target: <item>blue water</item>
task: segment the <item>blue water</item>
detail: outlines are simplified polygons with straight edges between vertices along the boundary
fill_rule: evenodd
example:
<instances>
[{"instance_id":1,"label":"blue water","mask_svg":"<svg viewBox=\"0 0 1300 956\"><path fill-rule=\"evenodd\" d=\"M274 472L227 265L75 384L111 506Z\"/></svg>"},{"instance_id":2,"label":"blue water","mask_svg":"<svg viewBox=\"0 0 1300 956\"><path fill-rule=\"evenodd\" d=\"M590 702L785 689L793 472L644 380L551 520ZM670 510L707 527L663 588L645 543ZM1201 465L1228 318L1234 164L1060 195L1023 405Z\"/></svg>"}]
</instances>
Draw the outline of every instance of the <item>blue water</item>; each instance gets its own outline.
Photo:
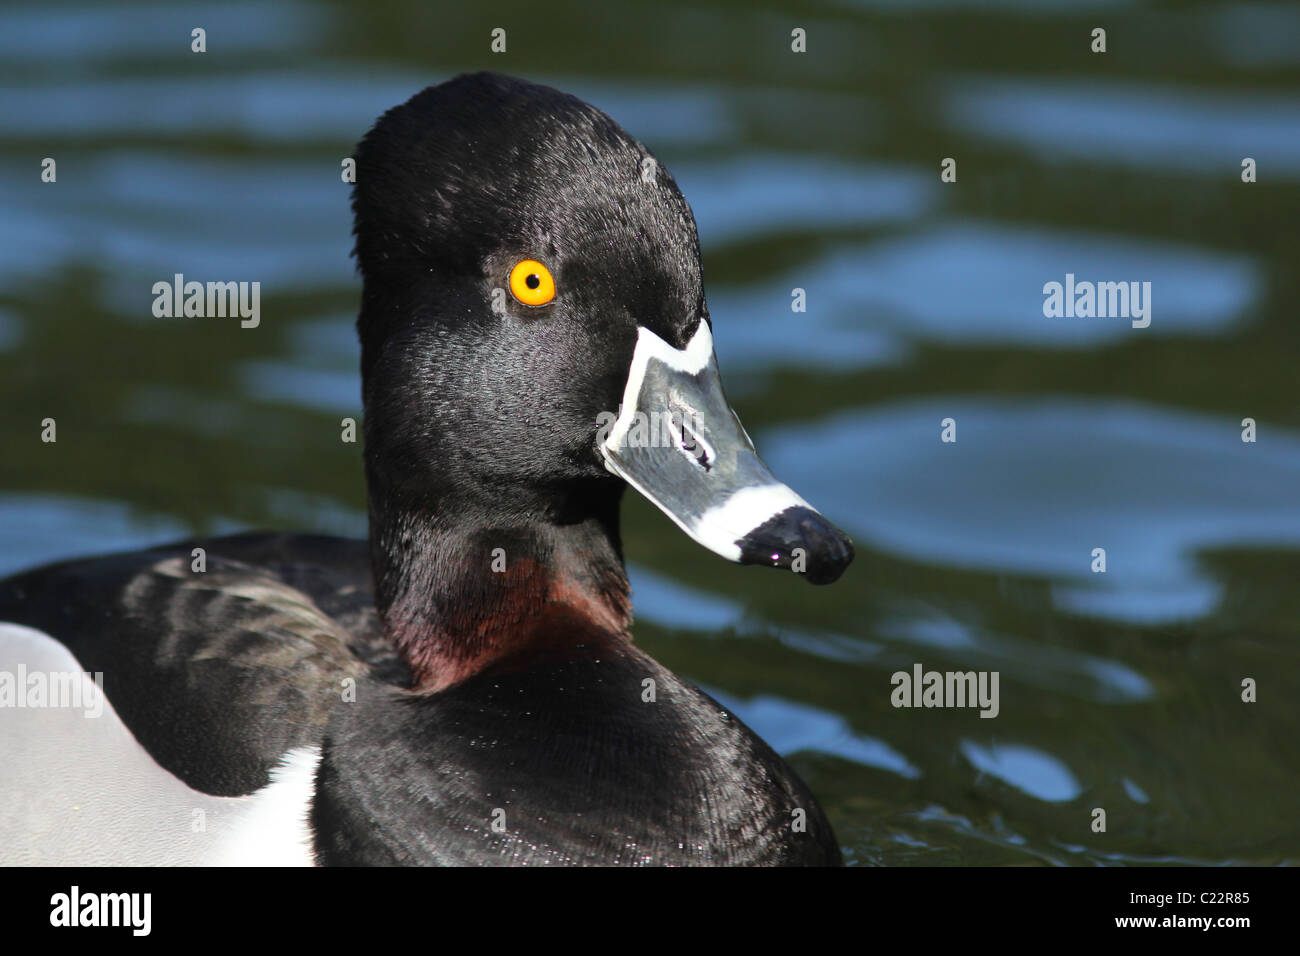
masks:
<instances>
[{"instance_id":1,"label":"blue water","mask_svg":"<svg viewBox=\"0 0 1300 956\"><path fill-rule=\"evenodd\" d=\"M348 194L339 165L378 113L460 70L496 68L555 84L606 109L671 168L698 218L717 347L730 396L772 469L854 535L860 558L841 582L824 590L764 570L735 568L696 547L646 503L628 500L625 532L641 645L715 696L790 758L820 796L853 863L1295 863L1300 677L1300 405L1296 401L1297 216L1300 188L1300 11L1286 4L1217 2L1161 11L1161 30L1137 2L837 2L819 8L805 58L788 54L786 18L729 0L706 8L675 2L650 7L549 11L506 3L511 53L489 54L486 21L473 12L275 0L269 3L7 4L0 13L0 574L54 559L254 526L365 535L365 509L358 449L338 442L339 418L361 415ZM262 322L153 318L151 286L174 276L262 283ZM1000 673L1000 714L892 706L891 675L925 669ZM1043 286L1066 278L1151 282L1152 320L1046 317ZM1087 53L1087 30L1103 12L1113 46L1103 57ZM207 28L209 53L189 52L190 28ZM59 419L58 444L38 441L45 416ZM1240 701L1244 677L1260 680L1259 703ZM1096 806L1109 809L1109 833L1089 829ZM39 181L42 158L57 159L57 183ZM939 180L942 158L957 158L957 182ZM1258 161L1258 183L1239 181L1246 156ZM1257 442L1241 441L1243 418L1257 420ZM791 312L793 289L804 289L807 311Z\"/></svg>"}]
</instances>

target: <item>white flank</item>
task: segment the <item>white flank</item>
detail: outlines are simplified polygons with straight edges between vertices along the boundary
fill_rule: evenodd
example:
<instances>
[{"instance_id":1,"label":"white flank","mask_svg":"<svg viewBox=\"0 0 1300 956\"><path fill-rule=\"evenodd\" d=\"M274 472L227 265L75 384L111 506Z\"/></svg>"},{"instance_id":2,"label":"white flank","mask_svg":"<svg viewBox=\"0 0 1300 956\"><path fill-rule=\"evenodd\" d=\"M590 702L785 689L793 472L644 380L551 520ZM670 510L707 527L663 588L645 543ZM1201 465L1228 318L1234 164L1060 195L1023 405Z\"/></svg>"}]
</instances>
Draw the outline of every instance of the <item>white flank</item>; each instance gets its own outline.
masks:
<instances>
[{"instance_id":1,"label":"white flank","mask_svg":"<svg viewBox=\"0 0 1300 956\"><path fill-rule=\"evenodd\" d=\"M104 679L105 702L97 716L90 716L85 708L0 706L0 865L112 866L117 865L313 865L307 816L320 754L316 747L289 751L273 772L269 786L243 797L218 797L196 791L156 763L126 727L111 704L114 682L110 673ZM91 699L94 684L68 649L46 634L20 625L0 624L0 673L80 674L86 699Z\"/></svg>"}]
</instances>

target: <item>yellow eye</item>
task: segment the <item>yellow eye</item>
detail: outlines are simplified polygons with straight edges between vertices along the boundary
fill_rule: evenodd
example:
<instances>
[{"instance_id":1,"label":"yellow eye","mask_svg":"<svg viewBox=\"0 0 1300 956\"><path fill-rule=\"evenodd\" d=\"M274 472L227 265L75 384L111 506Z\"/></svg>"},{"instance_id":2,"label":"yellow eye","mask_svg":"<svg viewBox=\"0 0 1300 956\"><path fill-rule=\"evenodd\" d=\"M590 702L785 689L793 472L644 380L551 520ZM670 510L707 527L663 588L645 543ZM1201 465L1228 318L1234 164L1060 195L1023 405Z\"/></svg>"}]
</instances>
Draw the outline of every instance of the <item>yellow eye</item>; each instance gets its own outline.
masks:
<instances>
[{"instance_id":1,"label":"yellow eye","mask_svg":"<svg viewBox=\"0 0 1300 956\"><path fill-rule=\"evenodd\" d=\"M536 260L526 259L515 265L510 276L510 284L511 292L518 301L529 306L541 306L550 302L555 296L555 285L552 275L546 267Z\"/></svg>"}]
</instances>

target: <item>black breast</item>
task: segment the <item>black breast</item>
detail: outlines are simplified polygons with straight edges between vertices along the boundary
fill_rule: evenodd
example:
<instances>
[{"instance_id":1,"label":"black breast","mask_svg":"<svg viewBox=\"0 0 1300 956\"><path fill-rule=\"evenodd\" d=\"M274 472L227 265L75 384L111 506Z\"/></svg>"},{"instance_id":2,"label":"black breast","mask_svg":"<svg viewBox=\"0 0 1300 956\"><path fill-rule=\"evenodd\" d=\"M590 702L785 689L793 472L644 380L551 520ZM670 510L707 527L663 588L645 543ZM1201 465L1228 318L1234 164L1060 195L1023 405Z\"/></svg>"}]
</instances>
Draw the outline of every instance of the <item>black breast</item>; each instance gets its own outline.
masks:
<instances>
[{"instance_id":1,"label":"black breast","mask_svg":"<svg viewBox=\"0 0 1300 956\"><path fill-rule=\"evenodd\" d=\"M509 659L437 695L403 691L409 675L377 625L363 543L293 535L246 535L56 565L0 581L0 617L44 629L67 645L86 670L103 671L106 694L133 733L160 764L197 790L222 795L246 794L267 784L270 770L291 747L321 745L323 754L313 816L320 862L328 864L674 864L827 865L841 862L833 833L810 791L778 755L724 708L622 640L587 646L559 643L552 658ZM207 570L194 572L190 552L197 544L207 548Z\"/></svg>"},{"instance_id":2,"label":"black breast","mask_svg":"<svg viewBox=\"0 0 1300 956\"><path fill-rule=\"evenodd\" d=\"M334 725L326 742L313 821L323 864L837 865L841 858L833 833L810 791L776 753L723 707L631 646L574 649L574 657L524 669L497 668L435 695L413 695L375 684L362 688L354 718Z\"/></svg>"}]
</instances>

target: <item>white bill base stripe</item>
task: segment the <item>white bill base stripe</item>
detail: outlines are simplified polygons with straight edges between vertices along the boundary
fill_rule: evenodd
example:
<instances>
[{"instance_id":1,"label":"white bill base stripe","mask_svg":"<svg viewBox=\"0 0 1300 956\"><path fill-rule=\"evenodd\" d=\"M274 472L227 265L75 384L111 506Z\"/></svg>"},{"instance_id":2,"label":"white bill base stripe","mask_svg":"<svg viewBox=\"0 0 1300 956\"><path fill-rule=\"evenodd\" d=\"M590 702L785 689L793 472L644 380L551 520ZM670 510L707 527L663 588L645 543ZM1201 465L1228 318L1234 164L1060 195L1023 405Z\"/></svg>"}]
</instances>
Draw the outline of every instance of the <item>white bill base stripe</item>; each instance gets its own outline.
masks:
<instances>
[{"instance_id":1,"label":"white bill base stripe","mask_svg":"<svg viewBox=\"0 0 1300 956\"><path fill-rule=\"evenodd\" d=\"M714 356L714 347L709 325L701 318L694 334L684 350L677 350L645 327L638 325L638 337L632 360L619 414L604 442L604 448L615 449L621 446L636 417L638 402L650 360L655 359L676 371L691 375L698 374L708 367Z\"/></svg>"},{"instance_id":2,"label":"white bill base stripe","mask_svg":"<svg viewBox=\"0 0 1300 956\"><path fill-rule=\"evenodd\" d=\"M733 493L726 501L707 510L700 518L696 531L687 530L699 543L734 561L740 561L741 550L737 543L752 531L789 508L800 507L817 511L789 487L779 482L767 485L743 488Z\"/></svg>"}]
</instances>

